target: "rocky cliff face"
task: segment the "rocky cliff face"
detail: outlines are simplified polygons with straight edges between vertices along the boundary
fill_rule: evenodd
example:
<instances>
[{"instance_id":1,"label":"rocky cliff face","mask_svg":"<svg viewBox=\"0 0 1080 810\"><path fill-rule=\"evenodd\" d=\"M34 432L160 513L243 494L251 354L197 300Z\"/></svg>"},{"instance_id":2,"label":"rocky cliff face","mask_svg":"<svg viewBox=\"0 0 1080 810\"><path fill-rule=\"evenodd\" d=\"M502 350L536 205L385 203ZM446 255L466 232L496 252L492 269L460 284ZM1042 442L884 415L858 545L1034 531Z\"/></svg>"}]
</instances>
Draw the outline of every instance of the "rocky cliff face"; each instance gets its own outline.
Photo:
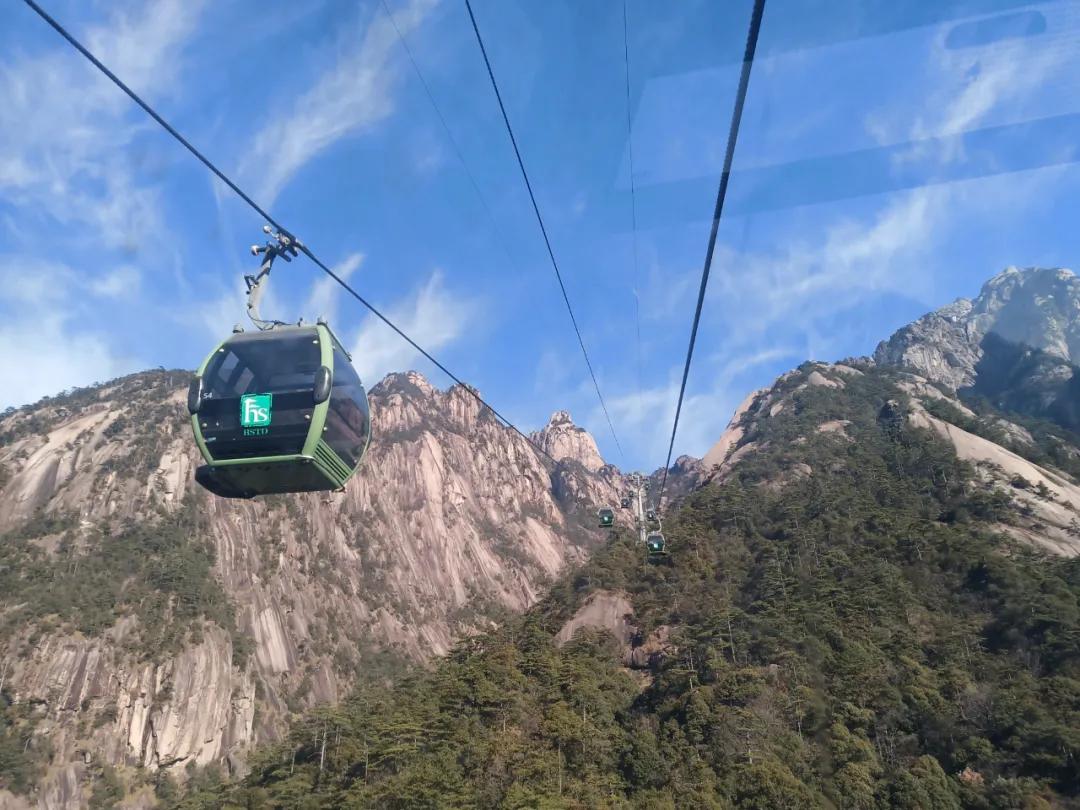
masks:
<instances>
[{"instance_id":1,"label":"rocky cliff face","mask_svg":"<svg viewBox=\"0 0 1080 810\"><path fill-rule=\"evenodd\" d=\"M972 385L975 380L977 366L982 354L979 344L984 336L978 332L970 318L974 305L970 300L961 299L926 315L899 330L887 340L879 344L874 354L875 361L882 365L915 369L927 378L945 385L954 390Z\"/></svg>"},{"instance_id":2,"label":"rocky cliff face","mask_svg":"<svg viewBox=\"0 0 1080 810\"><path fill-rule=\"evenodd\" d=\"M1080 382L1075 371L1080 360L1080 278L1067 269L1019 268L1010 267L987 282L975 300L962 299L927 315L900 330L877 347L874 357L879 364L910 369L928 379L951 388L987 396L1000 407L1050 418L1073 430L1080 425Z\"/></svg>"},{"instance_id":3,"label":"rocky cliff face","mask_svg":"<svg viewBox=\"0 0 1080 810\"><path fill-rule=\"evenodd\" d=\"M186 419L183 372L148 372L10 413L0 420L0 688L17 706L32 707L30 747L53 749L36 799L50 807L80 807L87 779L106 763L178 771L190 763L222 762L238 768L250 743L275 737L292 711L339 699L358 678L383 676L397 665L445 653L458 637L487 626L505 610L519 611L535 601L550 577L602 539L592 523L596 504L613 500L623 485L616 469L604 466L591 437L559 413L539 437L566 464L552 465L519 437L506 430L461 387L438 391L417 373L391 375L371 391L374 442L361 470L343 493L276 496L245 503L216 499L193 484L192 470L199 462ZM101 582L96 593L81 593L84 582Z\"/></svg>"}]
</instances>

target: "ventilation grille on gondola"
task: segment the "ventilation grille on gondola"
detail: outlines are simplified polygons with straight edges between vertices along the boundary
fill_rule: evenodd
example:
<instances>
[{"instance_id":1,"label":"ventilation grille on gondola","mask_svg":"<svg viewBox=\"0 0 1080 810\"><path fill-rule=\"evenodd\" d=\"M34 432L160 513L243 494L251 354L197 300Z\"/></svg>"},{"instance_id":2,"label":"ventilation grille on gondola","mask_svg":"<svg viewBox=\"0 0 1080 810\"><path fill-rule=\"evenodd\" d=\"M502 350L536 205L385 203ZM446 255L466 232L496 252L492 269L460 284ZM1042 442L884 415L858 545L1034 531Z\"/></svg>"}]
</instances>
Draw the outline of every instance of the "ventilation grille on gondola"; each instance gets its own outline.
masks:
<instances>
[{"instance_id":1,"label":"ventilation grille on gondola","mask_svg":"<svg viewBox=\"0 0 1080 810\"><path fill-rule=\"evenodd\" d=\"M352 469L345 465L331 449L323 441L319 441L316 445L314 455L317 461L330 472L333 477L343 484L351 475Z\"/></svg>"}]
</instances>

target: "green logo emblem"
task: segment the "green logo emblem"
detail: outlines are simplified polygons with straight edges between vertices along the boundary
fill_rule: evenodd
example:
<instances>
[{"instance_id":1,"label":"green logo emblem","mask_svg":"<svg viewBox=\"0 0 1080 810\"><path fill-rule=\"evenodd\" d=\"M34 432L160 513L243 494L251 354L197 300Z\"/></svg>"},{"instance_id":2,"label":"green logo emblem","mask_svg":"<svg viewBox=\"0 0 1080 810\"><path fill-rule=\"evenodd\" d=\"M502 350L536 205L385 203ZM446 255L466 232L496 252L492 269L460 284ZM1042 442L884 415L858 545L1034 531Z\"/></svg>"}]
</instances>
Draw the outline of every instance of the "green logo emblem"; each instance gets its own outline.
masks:
<instances>
[{"instance_id":1,"label":"green logo emblem","mask_svg":"<svg viewBox=\"0 0 1080 810\"><path fill-rule=\"evenodd\" d=\"M272 401L272 394L248 394L242 396L240 401L241 411L241 426L245 428L254 427L263 427L271 425Z\"/></svg>"}]
</instances>

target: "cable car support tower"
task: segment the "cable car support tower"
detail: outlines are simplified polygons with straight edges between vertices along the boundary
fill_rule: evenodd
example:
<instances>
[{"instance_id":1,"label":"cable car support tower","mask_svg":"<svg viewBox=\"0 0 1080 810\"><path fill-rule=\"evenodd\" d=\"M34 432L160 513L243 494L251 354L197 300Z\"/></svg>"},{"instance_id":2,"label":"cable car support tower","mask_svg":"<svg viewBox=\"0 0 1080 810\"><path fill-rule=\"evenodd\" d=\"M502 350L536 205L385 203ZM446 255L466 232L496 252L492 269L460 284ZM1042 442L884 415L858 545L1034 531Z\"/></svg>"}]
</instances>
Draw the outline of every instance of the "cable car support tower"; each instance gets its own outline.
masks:
<instances>
[{"instance_id":1,"label":"cable car support tower","mask_svg":"<svg viewBox=\"0 0 1080 810\"><path fill-rule=\"evenodd\" d=\"M637 472L629 476L629 481L631 488L630 498L641 545L645 549L647 561L653 563L660 562L668 558L666 543L662 531L662 521L659 513L646 508L646 493L649 486L649 481Z\"/></svg>"}]
</instances>

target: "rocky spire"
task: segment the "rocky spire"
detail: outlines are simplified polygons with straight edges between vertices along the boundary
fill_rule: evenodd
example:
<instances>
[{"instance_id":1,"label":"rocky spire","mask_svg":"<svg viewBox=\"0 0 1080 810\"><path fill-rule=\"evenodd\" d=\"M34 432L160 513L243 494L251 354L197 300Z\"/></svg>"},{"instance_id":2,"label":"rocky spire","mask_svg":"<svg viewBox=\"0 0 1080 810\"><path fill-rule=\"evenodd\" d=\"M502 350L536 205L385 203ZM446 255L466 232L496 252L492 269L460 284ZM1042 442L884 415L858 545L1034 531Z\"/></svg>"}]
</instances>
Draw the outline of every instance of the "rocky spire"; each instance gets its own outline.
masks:
<instances>
[{"instance_id":1,"label":"rocky spire","mask_svg":"<svg viewBox=\"0 0 1080 810\"><path fill-rule=\"evenodd\" d=\"M553 413L547 425L541 430L531 434L531 438L556 460L570 459L577 461L591 472L599 471L605 464L594 439L586 430L574 424L569 412L560 410Z\"/></svg>"}]
</instances>

